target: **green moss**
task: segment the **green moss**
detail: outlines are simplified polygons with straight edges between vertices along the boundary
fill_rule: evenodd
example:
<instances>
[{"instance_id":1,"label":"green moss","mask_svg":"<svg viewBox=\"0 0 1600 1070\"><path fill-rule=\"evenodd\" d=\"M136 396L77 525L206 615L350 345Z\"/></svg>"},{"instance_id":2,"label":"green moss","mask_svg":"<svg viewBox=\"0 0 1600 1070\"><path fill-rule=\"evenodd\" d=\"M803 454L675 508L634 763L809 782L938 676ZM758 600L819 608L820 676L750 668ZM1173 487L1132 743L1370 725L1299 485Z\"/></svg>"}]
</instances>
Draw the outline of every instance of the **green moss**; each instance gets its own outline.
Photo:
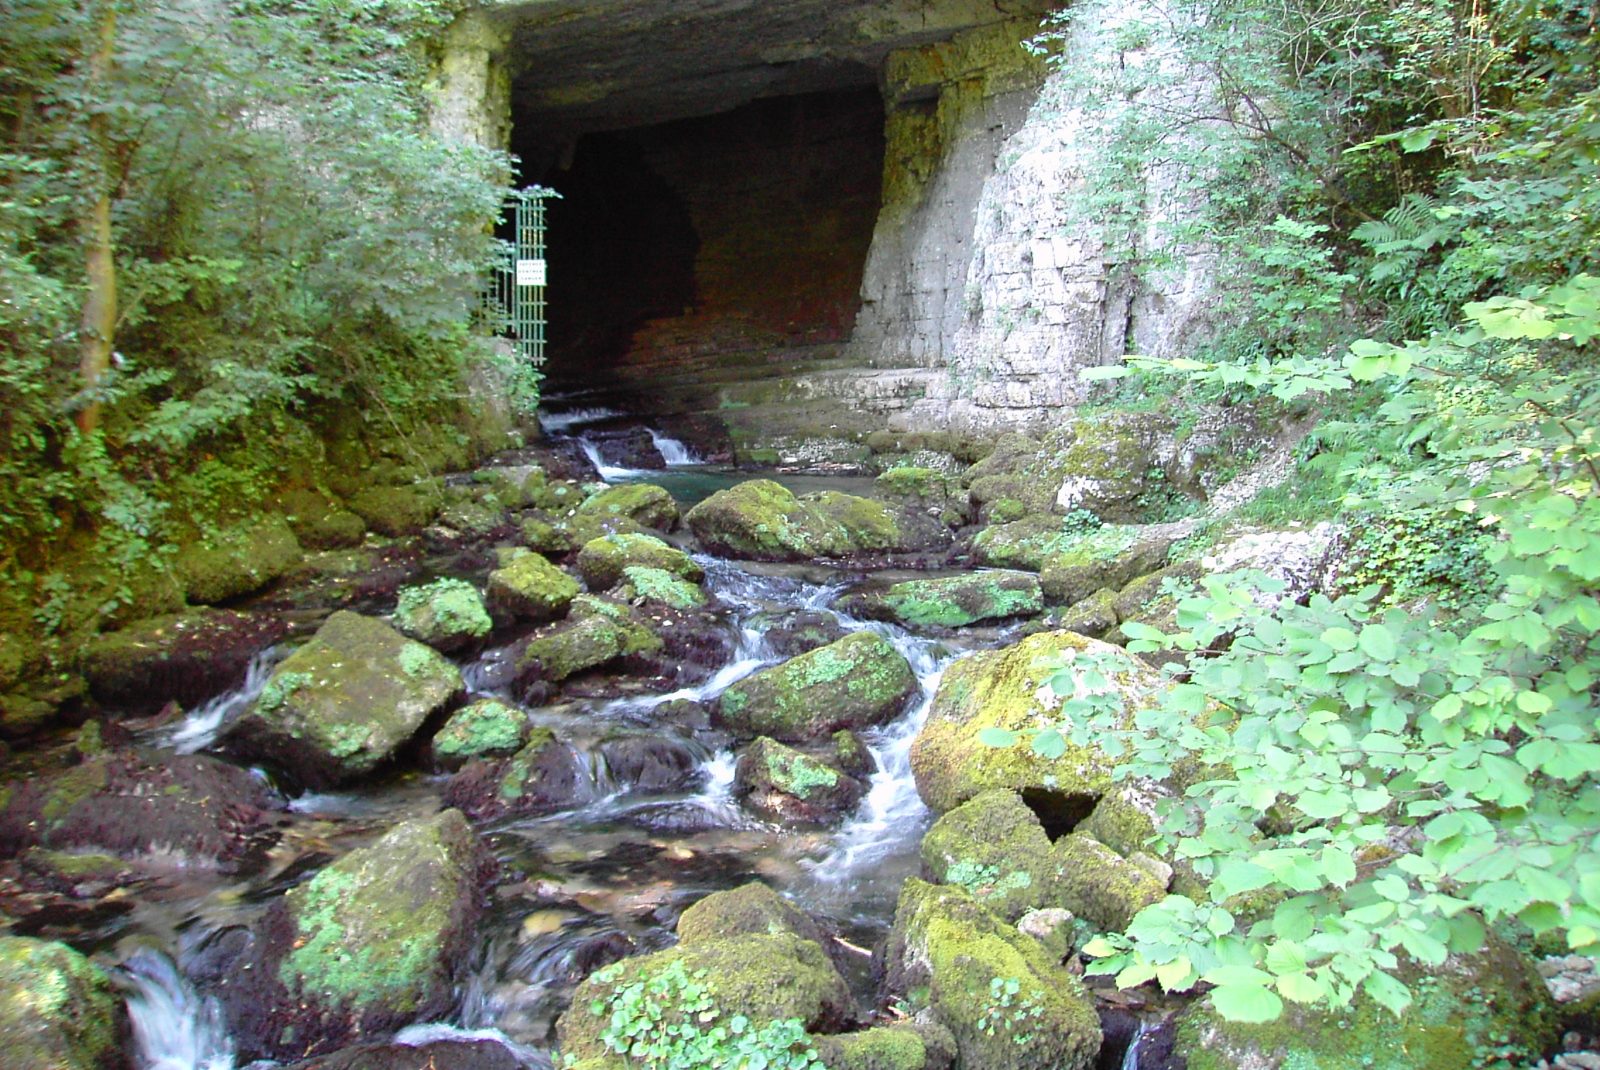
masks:
<instances>
[{"instance_id":1,"label":"green moss","mask_svg":"<svg viewBox=\"0 0 1600 1070\"><path fill-rule=\"evenodd\" d=\"M741 680L725 691L720 704L721 717L738 732L792 741L828 735L840 728L881 723L899 713L917 684L909 663L885 640L873 632L861 631Z\"/></svg>"},{"instance_id":2,"label":"green moss","mask_svg":"<svg viewBox=\"0 0 1600 1070\"><path fill-rule=\"evenodd\" d=\"M1046 599L1052 604L1072 605L1103 589L1117 589L1135 578L1160 568L1166 563L1171 539L1146 537L1138 527L1107 525L1080 536L1066 548L1050 556L1043 565L1040 579Z\"/></svg>"},{"instance_id":3,"label":"green moss","mask_svg":"<svg viewBox=\"0 0 1600 1070\"><path fill-rule=\"evenodd\" d=\"M922 1036L912 1027L874 1027L861 1032L818 1038L816 1042L819 1057L830 1070L922 1070L929 1065L928 1053Z\"/></svg>"},{"instance_id":4,"label":"green moss","mask_svg":"<svg viewBox=\"0 0 1600 1070\"><path fill-rule=\"evenodd\" d=\"M895 619L912 627L959 627L985 620L996 620L1039 613L1043 607L1038 579L1028 573L992 571L963 576L910 581L894 584L882 598L882 603Z\"/></svg>"},{"instance_id":5,"label":"green moss","mask_svg":"<svg viewBox=\"0 0 1600 1070\"><path fill-rule=\"evenodd\" d=\"M623 579L624 568L638 566L662 570L679 579L698 584L703 578L704 572L688 555L653 536L638 534L605 535L584 545L577 558L577 568L591 590L600 591L613 587Z\"/></svg>"},{"instance_id":6,"label":"green moss","mask_svg":"<svg viewBox=\"0 0 1600 1070\"><path fill-rule=\"evenodd\" d=\"M1036 817L1016 793L1006 790L985 791L941 817L924 837L920 850L925 872L935 880L959 885L1008 921L1048 903L1053 884L1050 862L1050 840Z\"/></svg>"},{"instance_id":7,"label":"green moss","mask_svg":"<svg viewBox=\"0 0 1600 1070\"><path fill-rule=\"evenodd\" d=\"M397 660L403 673L407 676L418 679L425 679L450 671L450 663L435 651L421 643L411 642L400 649Z\"/></svg>"},{"instance_id":8,"label":"green moss","mask_svg":"<svg viewBox=\"0 0 1600 1070\"><path fill-rule=\"evenodd\" d=\"M308 673L288 671L276 673L271 676L258 697L257 708L265 712L274 711L282 707L296 691L313 684L313 677Z\"/></svg>"},{"instance_id":9,"label":"green moss","mask_svg":"<svg viewBox=\"0 0 1600 1070\"><path fill-rule=\"evenodd\" d=\"M205 604L220 602L255 592L283 576L303 558L303 550L284 517L273 514L258 519L249 525L223 532L195 546L187 547L178 558L178 568L187 597L191 602Z\"/></svg>"},{"instance_id":10,"label":"green moss","mask_svg":"<svg viewBox=\"0 0 1600 1070\"><path fill-rule=\"evenodd\" d=\"M1057 904L1106 931L1122 931L1140 910L1164 898L1167 886L1141 866L1127 860L1092 837L1077 831L1058 839L1049 851L1054 866Z\"/></svg>"},{"instance_id":11,"label":"green moss","mask_svg":"<svg viewBox=\"0 0 1600 1070\"><path fill-rule=\"evenodd\" d=\"M681 946L692 946L744 934L777 935L788 934L807 939L816 939L821 931L808 916L762 882L752 882L737 888L706 896L684 911L678 922L677 930Z\"/></svg>"},{"instance_id":12,"label":"green moss","mask_svg":"<svg viewBox=\"0 0 1600 1070\"><path fill-rule=\"evenodd\" d=\"M801 799L808 799L817 789L832 789L838 784L840 775L837 771L803 754L786 748L782 751L772 748L766 752L766 768L774 786L779 790Z\"/></svg>"},{"instance_id":13,"label":"green moss","mask_svg":"<svg viewBox=\"0 0 1600 1070\"><path fill-rule=\"evenodd\" d=\"M580 672L600 666L622 654L624 645L622 633L615 625L599 616L561 622L530 638L518 660L518 672L535 672L542 680L561 681Z\"/></svg>"},{"instance_id":14,"label":"green moss","mask_svg":"<svg viewBox=\"0 0 1600 1070\"><path fill-rule=\"evenodd\" d=\"M64 818L80 803L106 788L109 778L107 766L101 761L88 761L68 769L53 779L50 797L43 803L40 813L45 822L52 824Z\"/></svg>"},{"instance_id":15,"label":"green moss","mask_svg":"<svg viewBox=\"0 0 1600 1070\"><path fill-rule=\"evenodd\" d=\"M679 513L676 503L669 492L658 486L640 483L610 487L585 501L579 508L578 513L583 517L625 518L646 527L669 531L678 524Z\"/></svg>"},{"instance_id":16,"label":"green moss","mask_svg":"<svg viewBox=\"0 0 1600 1070\"><path fill-rule=\"evenodd\" d=\"M546 727L536 727L530 731L527 743L513 756L504 769L498 790L499 797L508 804L521 799L530 786L530 779L536 776L539 768L538 758L546 747L559 744L553 732Z\"/></svg>"},{"instance_id":17,"label":"green moss","mask_svg":"<svg viewBox=\"0 0 1600 1070\"><path fill-rule=\"evenodd\" d=\"M633 596L661 603L675 609L685 610L705 605L706 597L698 586L681 579L662 569L630 565L623 568L623 575Z\"/></svg>"},{"instance_id":18,"label":"green moss","mask_svg":"<svg viewBox=\"0 0 1600 1070\"><path fill-rule=\"evenodd\" d=\"M484 639L489 635L493 625L480 595L472 585L459 579L445 578L426 585L407 587L401 591L394 617L397 627L407 635L430 644L449 648Z\"/></svg>"},{"instance_id":19,"label":"green moss","mask_svg":"<svg viewBox=\"0 0 1600 1070\"><path fill-rule=\"evenodd\" d=\"M490 573L487 581L489 606L492 610L507 617L534 620L550 620L562 615L580 590L578 582L537 553L523 551Z\"/></svg>"},{"instance_id":20,"label":"green moss","mask_svg":"<svg viewBox=\"0 0 1600 1070\"><path fill-rule=\"evenodd\" d=\"M456 712L433 739L432 746L436 757L449 762L464 761L472 758L515 753L524 744L528 731L528 716L520 710L497 700L486 699L471 704Z\"/></svg>"},{"instance_id":21,"label":"green moss","mask_svg":"<svg viewBox=\"0 0 1600 1070\"><path fill-rule=\"evenodd\" d=\"M94 1070L114 1063L117 1057L118 1021L122 1006L107 976L86 958L65 944L21 937L0 936L0 1037L4 1038L7 1067L17 1070Z\"/></svg>"},{"instance_id":22,"label":"green moss","mask_svg":"<svg viewBox=\"0 0 1600 1070\"><path fill-rule=\"evenodd\" d=\"M436 489L430 485L414 486L369 486L350 498L351 509L375 531L393 538L413 533L425 526L433 519L442 503Z\"/></svg>"}]
</instances>

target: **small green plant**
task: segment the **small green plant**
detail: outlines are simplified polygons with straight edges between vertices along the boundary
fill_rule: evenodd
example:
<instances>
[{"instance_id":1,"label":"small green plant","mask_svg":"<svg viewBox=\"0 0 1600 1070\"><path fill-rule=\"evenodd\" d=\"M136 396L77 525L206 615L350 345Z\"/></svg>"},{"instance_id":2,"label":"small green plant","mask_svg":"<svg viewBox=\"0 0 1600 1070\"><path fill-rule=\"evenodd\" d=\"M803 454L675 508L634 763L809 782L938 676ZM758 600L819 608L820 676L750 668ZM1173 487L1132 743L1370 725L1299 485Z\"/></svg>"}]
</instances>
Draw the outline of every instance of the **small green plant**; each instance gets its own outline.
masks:
<instances>
[{"instance_id":1,"label":"small green plant","mask_svg":"<svg viewBox=\"0 0 1600 1070\"><path fill-rule=\"evenodd\" d=\"M1038 994L1032 991L1025 996L1021 994L1021 982L1016 978L993 977L989 985L988 1001L976 1023L977 1030L991 1037L1004 1033L1011 1036L1014 1043L1024 1046L1032 1041L1031 1025L1043 1012L1043 1006Z\"/></svg>"},{"instance_id":2,"label":"small green plant","mask_svg":"<svg viewBox=\"0 0 1600 1070\"><path fill-rule=\"evenodd\" d=\"M1060 529L1062 533L1075 536L1092 534L1103 526L1103 520L1089 509L1077 508L1066 513L1060 524Z\"/></svg>"},{"instance_id":3,"label":"small green plant","mask_svg":"<svg viewBox=\"0 0 1600 1070\"><path fill-rule=\"evenodd\" d=\"M623 982L625 963L620 963L595 975L598 982L614 985L610 995L590 1001L590 1014L609 1019L600 1037L608 1050L648 1070L826 1070L799 1019L777 1020L758 1026L742 1013L725 1017L705 970L688 971L680 959L656 973ZM568 1054L563 1065L572 1067L577 1060Z\"/></svg>"}]
</instances>

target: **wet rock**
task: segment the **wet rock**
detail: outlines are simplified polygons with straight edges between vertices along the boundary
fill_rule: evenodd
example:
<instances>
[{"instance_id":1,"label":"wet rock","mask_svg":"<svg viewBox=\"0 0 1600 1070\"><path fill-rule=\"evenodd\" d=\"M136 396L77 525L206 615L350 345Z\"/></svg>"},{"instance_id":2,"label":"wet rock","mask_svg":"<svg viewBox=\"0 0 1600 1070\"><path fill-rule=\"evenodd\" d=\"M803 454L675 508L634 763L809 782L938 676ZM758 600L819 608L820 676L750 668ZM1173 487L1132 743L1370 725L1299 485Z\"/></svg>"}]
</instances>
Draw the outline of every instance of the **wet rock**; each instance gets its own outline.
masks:
<instances>
[{"instance_id":1,"label":"wet rock","mask_svg":"<svg viewBox=\"0 0 1600 1070\"><path fill-rule=\"evenodd\" d=\"M865 554L938 550L947 547L952 537L947 527L933 518L872 500L828 491L801 500L775 481L750 480L710 496L687 514L685 521L703 545L722 556L752 560L787 561L846 557Z\"/></svg>"},{"instance_id":2,"label":"wet rock","mask_svg":"<svg viewBox=\"0 0 1600 1070\"><path fill-rule=\"evenodd\" d=\"M827 824L839 821L854 808L865 792L859 781L827 763L763 736L744 750L737 762L733 792L745 805L759 814L780 820L816 824Z\"/></svg>"},{"instance_id":3,"label":"wet rock","mask_svg":"<svg viewBox=\"0 0 1600 1070\"><path fill-rule=\"evenodd\" d=\"M1056 963L1037 941L1015 930L958 887L931 885L912 878L903 886L886 950L886 987L909 1002L913 1010L926 1010L954 1036L960 1066L1000 1070L1030 1070L1037 1067L1084 1070L1093 1066L1103 1038L1092 1001L1079 981Z\"/></svg>"},{"instance_id":4,"label":"wet rock","mask_svg":"<svg viewBox=\"0 0 1600 1070\"><path fill-rule=\"evenodd\" d=\"M1033 752L1026 739L1029 732L1061 725L1061 699L1044 685L1063 668L1076 680L1104 678L1104 688L1078 683L1081 694L1102 693L1116 695L1129 715L1164 684L1154 671L1118 647L1068 632L1050 632L1031 636L1012 646L971 655L952 664L945 672L925 724L911 748L911 762L919 793L928 805L942 814L988 788L1003 787L1018 791L1036 812L1048 807L1058 811L1056 819L1040 816L1053 836L1069 830L1074 812L1080 821L1111 786L1111 762L1096 749L1067 743L1063 756L1049 760ZM1016 746L988 747L979 738L987 727L1023 733Z\"/></svg>"},{"instance_id":5,"label":"wet rock","mask_svg":"<svg viewBox=\"0 0 1600 1070\"><path fill-rule=\"evenodd\" d=\"M370 614L386 612L403 585L416 581L424 571L422 547L415 539L390 544L313 554L307 557L280 589L268 597L260 607L276 611L327 612L347 608Z\"/></svg>"},{"instance_id":6,"label":"wet rock","mask_svg":"<svg viewBox=\"0 0 1600 1070\"><path fill-rule=\"evenodd\" d=\"M1342 1070L1393 1064L1399 1052L1407 1070L1447 1070L1472 1065L1478 1053L1493 1050L1495 1059L1522 1066L1550 1048L1556 1038L1553 1011L1533 964L1509 945L1492 935L1484 949L1470 956L1452 955L1443 965L1424 967L1403 959L1399 976L1414 989L1415 1002L1399 1019L1359 992L1350 1006L1333 1011L1286 1002L1280 1019L1259 1026L1225 1021L1207 998L1201 999L1177 1017L1175 1052L1191 1070L1230 1070L1241 1065L1276 1070L1313 1066Z\"/></svg>"},{"instance_id":7,"label":"wet rock","mask_svg":"<svg viewBox=\"0 0 1600 1070\"><path fill-rule=\"evenodd\" d=\"M519 549L487 576L487 605L497 621L508 622L522 620L536 622L548 621L564 616L574 597L581 591L578 582L539 554Z\"/></svg>"},{"instance_id":8,"label":"wet rock","mask_svg":"<svg viewBox=\"0 0 1600 1070\"><path fill-rule=\"evenodd\" d=\"M268 831L268 812L277 806L264 785L247 771L205 756L163 755L152 761L138 751L126 750L99 754L55 775L12 781L0 789L0 850L9 855L34 845L56 851L101 852L126 860L174 860L190 866L232 868L260 845Z\"/></svg>"},{"instance_id":9,"label":"wet rock","mask_svg":"<svg viewBox=\"0 0 1600 1070\"><path fill-rule=\"evenodd\" d=\"M435 713L444 709L463 689L460 671L431 648L407 639L382 622L342 610L328 618L313 639L278 666L255 703L228 734L223 744L230 753L252 760L267 761L282 769L297 783L314 791L348 782L386 762Z\"/></svg>"},{"instance_id":10,"label":"wet rock","mask_svg":"<svg viewBox=\"0 0 1600 1070\"><path fill-rule=\"evenodd\" d=\"M191 603L212 605L261 590L286 574L302 559L303 551L288 523L281 515L270 514L251 523L211 536L188 548L179 556L177 568L186 596Z\"/></svg>"},{"instance_id":11,"label":"wet rock","mask_svg":"<svg viewBox=\"0 0 1600 1070\"><path fill-rule=\"evenodd\" d=\"M422 1070L522 1070L524 1063L508 1048L493 1040L436 1039L425 1042L409 1044L387 1043L358 1045L290 1065L286 1070Z\"/></svg>"},{"instance_id":12,"label":"wet rock","mask_svg":"<svg viewBox=\"0 0 1600 1070\"><path fill-rule=\"evenodd\" d=\"M519 530L522 543L527 548L543 555L560 556L569 553L578 546L569 531L560 525L547 514L537 513L522 520Z\"/></svg>"},{"instance_id":13,"label":"wet rock","mask_svg":"<svg viewBox=\"0 0 1600 1070\"><path fill-rule=\"evenodd\" d=\"M734 889L711 894L701 899L684 911L676 925L681 945L690 946L709 943L719 939L748 934L765 935L786 933L824 945L829 938L815 920L762 882L754 881Z\"/></svg>"},{"instance_id":14,"label":"wet rock","mask_svg":"<svg viewBox=\"0 0 1600 1070\"><path fill-rule=\"evenodd\" d=\"M619 784L641 793L660 793L684 790L692 786L700 777L700 764L694 753L682 743L661 736L630 735L606 740L601 744L600 751L613 778Z\"/></svg>"},{"instance_id":15,"label":"wet rock","mask_svg":"<svg viewBox=\"0 0 1600 1070\"><path fill-rule=\"evenodd\" d=\"M547 728L532 728L527 744L509 759L473 761L456 774L444 788L444 804L461 810L476 820L491 820L508 814L529 815L553 812L578 805L589 796L589 782L578 755Z\"/></svg>"},{"instance_id":16,"label":"wet rock","mask_svg":"<svg viewBox=\"0 0 1600 1070\"><path fill-rule=\"evenodd\" d=\"M899 465L885 470L874 481L875 489L887 499L937 517L948 526L957 527L967 522L968 496L958 477L949 471L912 465Z\"/></svg>"},{"instance_id":17,"label":"wet rock","mask_svg":"<svg viewBox=\"0 0 1600 1070\"><path fill-rule=\"evenodd\" d=\"M885 723L900 714L918 687L909 662L877 633L863 631L737 681L722 694L717 707L718 723L745 738L763 735L787 742L819 738L843 728L859 728Z\"/></svg>"},{"instance_id":18,"label":"wet rock","mask_svg":"<svg viewBox=\"0 0 1600 1070\"><path fill-rule=\"evenodd\" d=\"M120 1070L126 1064L122 1054L126 1027L124 1007L104 972L66 944L13 936L0 936L0 1040L4 1045L4 1064L13 1070Z\"/></svg>"},{"instance_id":19,"label":"wet rock","mask_svg":"<svg viewBox=\"0 0 1600 1070\"><path fill-rule=\"evenodd\" d=\"M396 537L410 534L420 530L433 520L443 503L436 487L430 484L398 486L370 486L353 495L349 500L350 509L360 516L372 530L387 536Z\"/></svg>"},{"instance_id":20,"label":"wet rock","mask_svg":"<svg viewBox=\"0 0 1600 1070\"><path fill-rule=\"evenodd\" d=\"M820 1061L831 1070L948 1070L953 1066L956 1053L954 1037L942 1025L929 1021L875 1027L859 1032L813 1038Z\"/></svg>"},{"instance_id":21,"label":"wet rock","mask_svg":"<svg viewBox=\"0 0 1600 1070\"><path fill-rule=\"evenodd\" d=\"M360 544L366 532L366 523L358 514L346 508L338 501L307 487L288 491L279 502L288 522L302 546L312 550L329 550L356 546Z\"/></svg>"},{"instance_id":22,"label":"wet rock","mask_svg":"<svg viewBox=\"0 0 1600 1070\"><path fill-rule=\"evenodd\" d=\"M408 1024L440 1018L451 1010L471 946L488 859L461 812L447 810L433 817L404 822L369 847L354 850L285 894L265 914L249 947L254 960L220 978L218 989L244 1054L284 1059L334 1049Z\"/></svg>"},{"instance_id":23,"label":"wet rock","mask_svg":"<svg viewBox=\"0 0 1600 1070\"><path fill-rule=\"evenodd\" d=\"M1135 914L1165 897L1168 885L1148 869L1129 860L1085 833L1076 832L1060 837L1050 848L1049 861L1055 872L1056 901L1059 905L1103 931L1122 931Z\"/></svg>"},{"instance_id":24,"label":"wet rock","mask_svg":"<svg viewBox=\"0 0 1600 1070\"><path fill-rule=\"evenodd\" d=\"M959 886L1006 921L1014 921L1031 910L1050 904L1055 892L1050 840L1040 822L1017 793L1002 788L983 792L940 817L924 837L920 848L924 874L934 882Z\"/></svg>"},{"instance_id":25,"label":"wet rock","mask_svg":"<svg viewBox=\"0 0 1600 1070\"><path fill-rule=\"evenodd\" d=\"M677 526L680 518L678 506L668 491L652 484L639 483L612 486L585 501L577 510L577 517L605 520L623 517L645 528L669 532Z\"/></svg>"},{"instance_id":26,"label":"wet rock","mask_svg":"<svg viewBox=\"0 0 1600 1070\"><path fill-rule=\"evenodd\" d=\"M1039 578L1025 571L989 570L966 575L914 580L894 584L885 591L852 596L841 606L846 612L899 623L913 629L956 628L988 620L999 620L1037 614L1043 610Z\"/></svg>"},{"instance_id":27,"label":"wet rock","mask_svg":"<svg viewBox=\"0 0 1600 1070\"><path fill-rule=\"evenodd\" d=\"M455 769L474 759L510 756L522 748L527 741L530 730L528 716L523 710L494 699L484 699L470 704L455 712L433 738L431 748L435 763L444 769Z\"/></svg>"},{"instance_id":28,"label":"wet rock","mask_svg":"<svg viewBox=\"0 0 1600 1070\"><path fill-rule=\"evenodd\" d=\"M849 730L841 730L833 734L831 759L843 772L859 778L869 776L878 770L877 760L858 734Z\"/></svg>"},{"instance_id":29,"label":"wet rock","mask_svg":"<svg viewBox=\"0 0 1600 1070\"><path fill-rule=\"evenodd\" d=\"M821 611L798 609L781 612L757 623L766 645L779 656L790 658L830 644L844 637L847 633L834 614Z\"/></svg>"},{"instance_id":30,"label":"wet rock","mask_svg":"<svg viewBox=\"0 0 1600 1070\"><path fill-rule=\"evenodd\" d=\"M608 465L637 470L660 470L666 467L665 460L655 445L648 429L640 426L617 428L613 427L597 428L590 426L584 433L584 438L593 444L600 456Z\"/></svg>"},{"instance_id":31,"label":"wet rock","mask_svg":"<svg viewBox=\"0 0 1600 1070\"><path fill-rule=\"evenodd\" d=\"M578 554L576 567L591 591L605 591L624 581L624 569L632 565L662 570L679 579L698 585L704 578L704 571L685 553L650 535L607 535L585 544Z\"/></svg>"},{"instance_id":32,"label":"wet rock","mask_svg":"<svg viewBox=\"0 0 1600 1070\"><path fill-rule=\"evenodd\" d=\"M491 632L493 625L481 595L471 584L459 579L444 578L425 585L405 588L401 592L394 615L395 626L405 635L446 653L467 649L483 641Z\"/></svg>"},{"instance_id":33,"label":"wet rock","mask_svg":"<svg viewBox=\"0 0 1600 1070\"><path fill-rule=\"evenodd\" d=\"M529 639L517 661L518 679L526 684L532 681L557 683L579 673L603 665L622 655L624 644L622 633L615 624L601 617L587 617L582 619L562 621L546 627Z\"/></svg>"},{"instance_id":34,"label":"wet rock","mask_svg":"<svg viewBox=\"0 0 1600 1070\"><path fill-rule=\"evenodd\" d=\"M973 503L979 505L1007 498L1019 500L1033 513L1085 510L1109 520L1137 520L1142 497L1154 485L1166 484L1161 460L1172 425L1171 417L1157 413L1102 414L1064 421L1038 441L1021 435L1005 435L990 454L963 474Z\"/></svg>"},{"instance_id":35,"label":"wet rock","mask_svg":"<svg viewBox=\"0 0 1600 1070\"><path fill-rule=\"evenodd\" d=\"M197 704L240 683L253 656L285 637L289 626L275 615L239 612L206 608L149 619L92 639L84 648L81 665L95 699L108 707L142 711L154 709L173 699L185 706Z\"/></svg>"},{"instance_id":36,"label":"wet rock","mask_svg":"<svg viewBox=\"0 0 1600 1070\"><path fill-rule=\"evenodd\" d=\"M98 898L136 878L133 868L121 859L108 854L57 851L32 846L21 855L24 885L81 900Z\"/></svg>"},{"instance_id":37,"label":"wet rock","mask_svg":"<svg viewBox=\"0 0 1600 1070\"><path fill-rule=\"evenodd\" d=\"M629 566L624 569L624 583L618 590L619 597L636 602L653 602L678 610L689 610L707 605L707 595L695 584L679 578L662 569L639 566Z\"/></svg>"},{"instance_id":38,"label":"wet rock","mask_svg":"<svg viewBox=\"0 0 1600 1070\"><path fill-rule=\"evenodd\" d=\"M1086 536L1074 546L1054 554L1042 566L1040 581L1046 600L1054 605L1075 605L1102 589L1119 589L1135 578L1161 568L1166 564L1172 541L1169 536L1143 533L1137 528L1103 527ZM1128 538L1132 541L1115 549Z\"/></svg>"}]
</instances>

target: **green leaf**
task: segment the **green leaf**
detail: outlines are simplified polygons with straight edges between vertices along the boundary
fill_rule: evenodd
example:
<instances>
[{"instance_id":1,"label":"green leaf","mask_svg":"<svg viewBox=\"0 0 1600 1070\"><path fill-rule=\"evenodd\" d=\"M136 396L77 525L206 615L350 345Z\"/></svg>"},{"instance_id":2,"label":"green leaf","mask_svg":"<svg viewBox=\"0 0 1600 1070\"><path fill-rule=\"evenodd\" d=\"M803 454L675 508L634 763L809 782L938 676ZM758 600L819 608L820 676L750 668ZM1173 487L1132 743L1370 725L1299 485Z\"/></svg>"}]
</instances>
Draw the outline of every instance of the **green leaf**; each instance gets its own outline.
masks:
<instances>
[{"instance_id":1,"label":"green leaf","mask_svg":"<svg viewBox=\"0 0 1600 1070\"><path fill-rule=\"evenodd\" d=\"M1362 982L1362 988L1375 1002L1389 1010L1399 1018L1412 1003L1412 997L1408 988L1396 978L1380 971L1375 971Z\"/></svg>"},{"instance_id":2,"label":"green leaf","mask_svg":"<svg viewBox=\"0 0 1600 1070\"><path fill-rule=\"evenodd\" d=\"M1311 1004L1323 999L1327 993L1325 986L1305 971L1280 975L1275 982L1276 989L1286 998L1296 1003Z\"/></svg>"},{"instance_id":3,"label":"green leaf","mask_svg":"<svg viewBox=\"0 0 1600 1070\"><path fill-rule=\"evenodd\" d=\"M978 733L978 741L987 747L1001 748L1014 746L1019 737L1019 732L993 727L986 727Z\"/></svg>"},{"instance_id":4,"label":"green leaf","mask_svg":"<svg viewBox=\"0 0 1600 1070\"><path fill-rule=\"evenodd\" d=\"M1394 660L1398 653L1397 643L1393 633L1388 627L1380 623L1374 623L1363 626L1359 639L1361 650L1376 661L1389 662Z\"/></svg>"},{"instance_id":5,"label":"green leaf","mask_svg":"<svg viewBox=\"0 0 1600 1070\"><path fill-rule=\"evenodd\" d=\"M1263 1023L1276 1020L1283 1011L1282 1000L1272 991L1260 984L1235 984L1219 986L1211 994L1211 1000L1218 1013L1226 1020L1244 1023Z\"/></svg>"}]
</instances>

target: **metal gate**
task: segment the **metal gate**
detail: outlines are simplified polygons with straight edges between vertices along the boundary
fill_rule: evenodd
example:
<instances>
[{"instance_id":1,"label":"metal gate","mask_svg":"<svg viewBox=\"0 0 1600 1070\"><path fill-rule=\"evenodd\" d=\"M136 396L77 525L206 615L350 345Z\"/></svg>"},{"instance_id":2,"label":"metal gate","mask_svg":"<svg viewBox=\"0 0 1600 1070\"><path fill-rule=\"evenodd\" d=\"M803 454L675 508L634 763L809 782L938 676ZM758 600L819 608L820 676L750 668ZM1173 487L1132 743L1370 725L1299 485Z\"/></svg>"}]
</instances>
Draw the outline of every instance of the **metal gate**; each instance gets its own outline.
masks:
<instances>
[{"instance_id":1,"label":"metal gate","mask_svg":"<svg viewBox=\"0 0 1600 1070\"><path fill-rule=\"evenodd\" d=\"M546 337L546 289L547 280L545 200L561 196L554 191L540 186L530 186L511 195L506 201L503 218L513 224L513 240L505 245L483 297L482 319L490 334L511 338L518 355L539 366L544 362Z\"/></svg>"}]
</instances>

